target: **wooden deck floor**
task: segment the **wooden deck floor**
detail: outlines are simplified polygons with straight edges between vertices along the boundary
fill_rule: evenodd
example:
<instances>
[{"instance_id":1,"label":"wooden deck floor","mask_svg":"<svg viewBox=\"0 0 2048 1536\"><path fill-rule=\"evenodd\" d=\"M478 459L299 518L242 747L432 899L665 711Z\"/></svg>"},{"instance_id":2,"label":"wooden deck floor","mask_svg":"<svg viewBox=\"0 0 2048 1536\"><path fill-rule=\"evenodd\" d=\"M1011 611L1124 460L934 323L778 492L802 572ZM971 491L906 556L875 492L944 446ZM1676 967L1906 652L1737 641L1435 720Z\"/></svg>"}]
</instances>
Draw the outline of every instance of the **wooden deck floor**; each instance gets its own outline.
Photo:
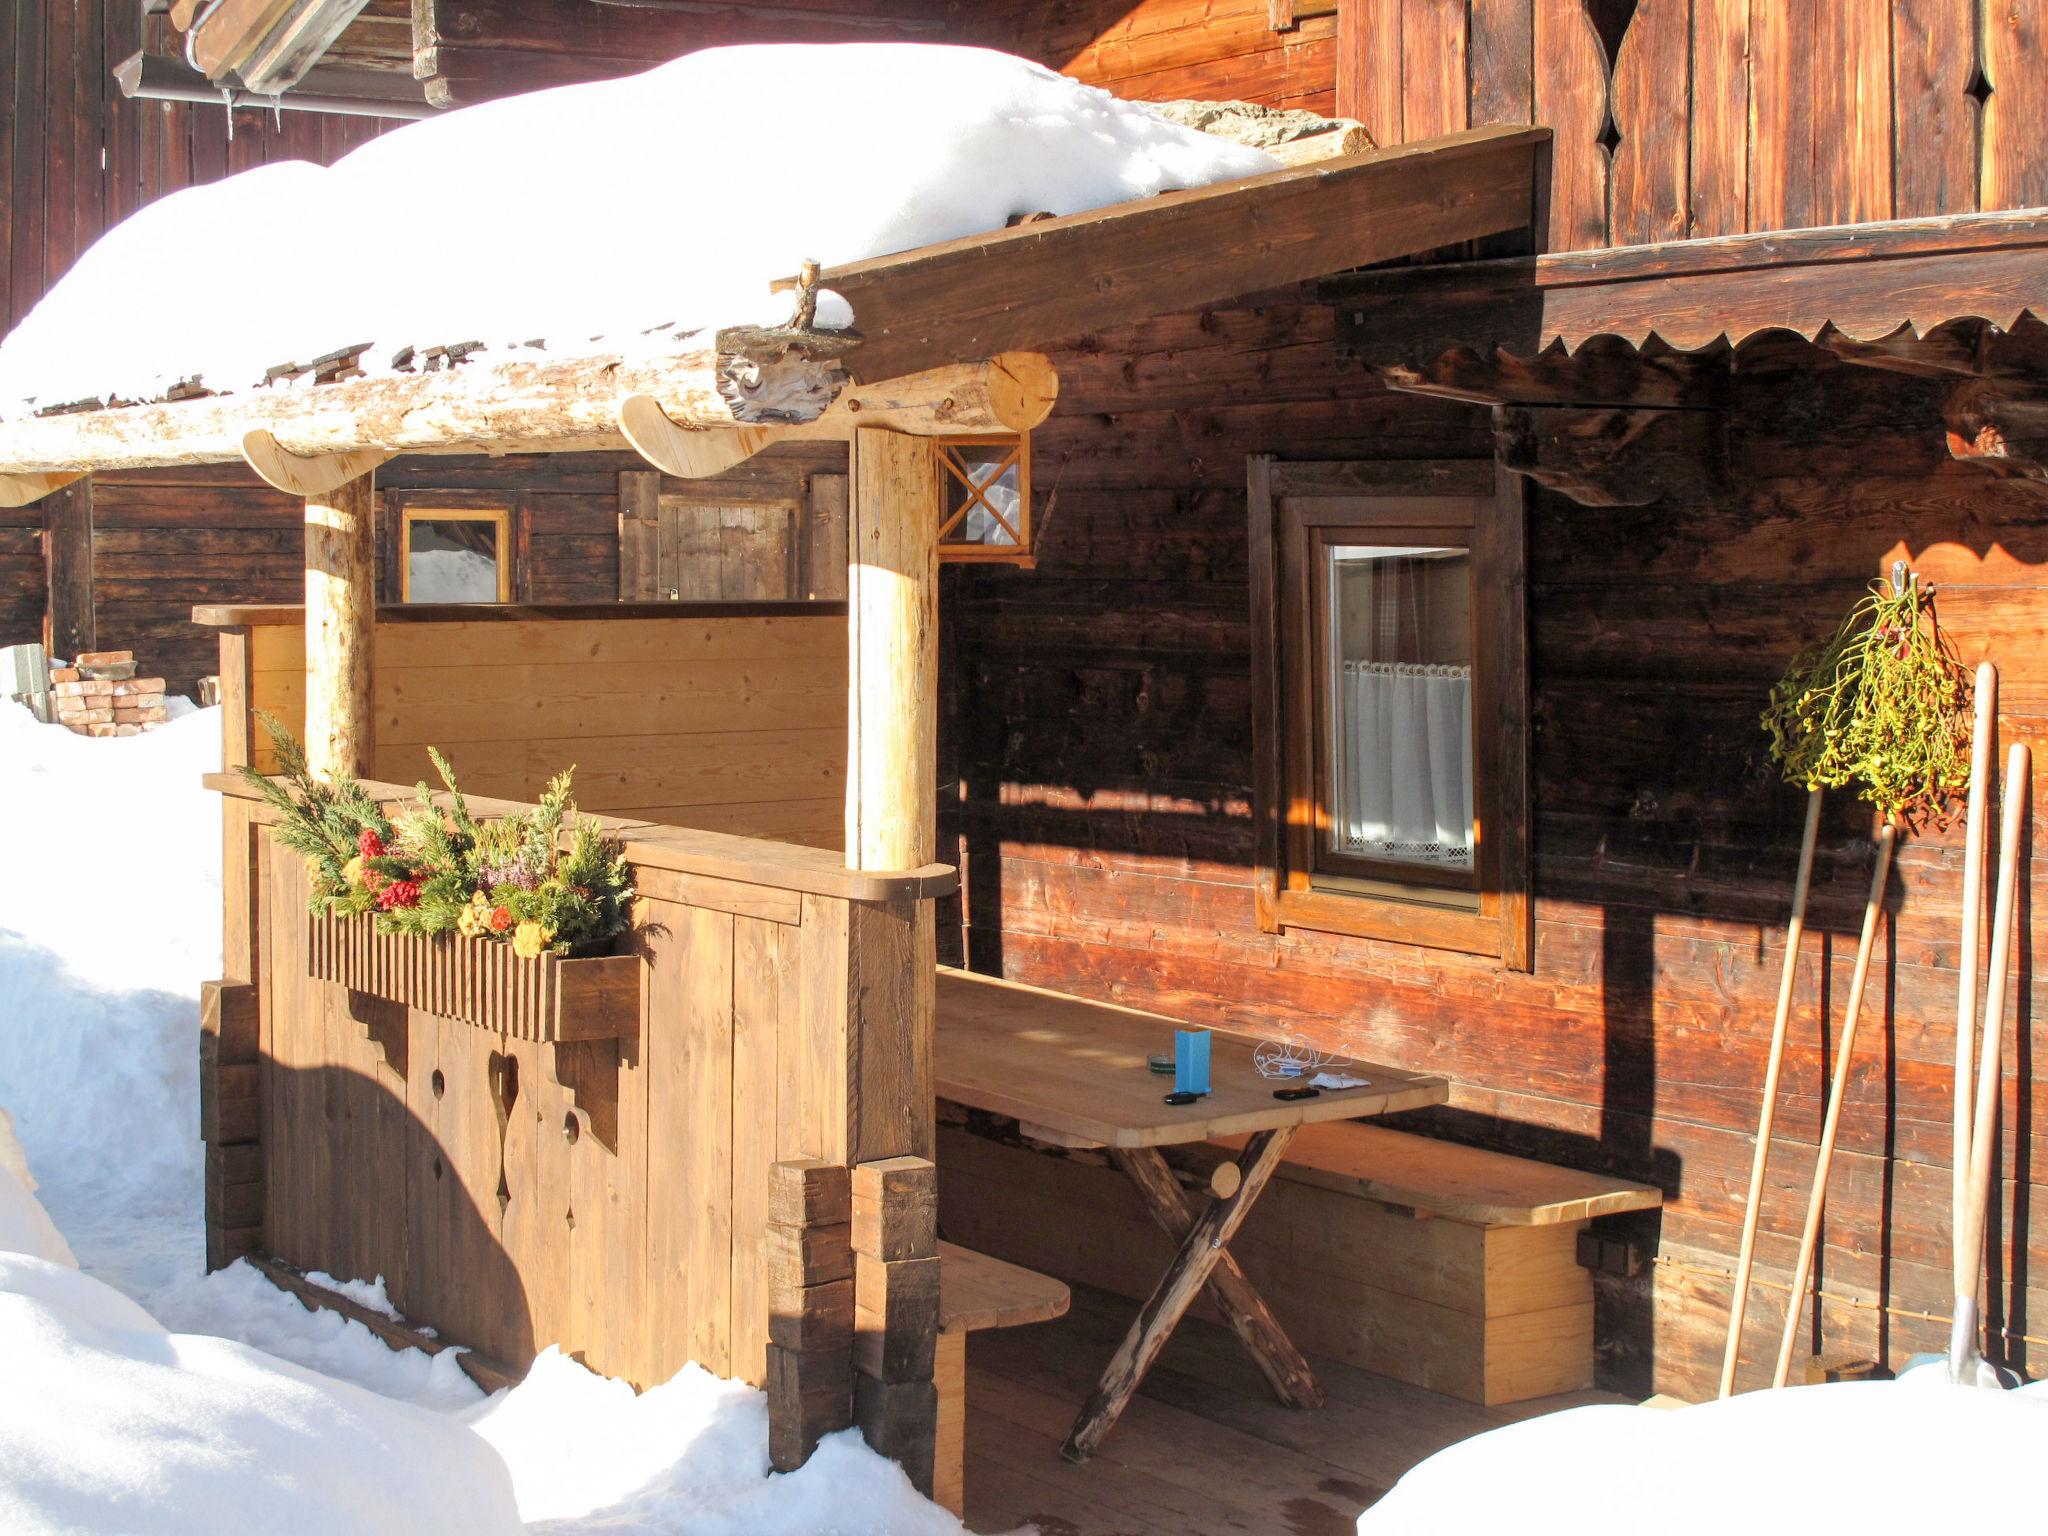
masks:
<instances>
[{"instance_id":1,"label":"wooden deck floor","mask_svg":"<svg viewBox=\"0 0 2048 1536\"><path fill-rule=\"evenodd\" d=\"M1623 1401L1611 1393L1584 1392L1498 1409L1481 1408L1326 1360L1313 1362L1330 1401L1321 1411L1299 1412L1280 1406L1234 1339L1222 1328L1191 1318L1185 1321L1102 1451L1082 1467L1062 1461L1057 1450L1081 1401L1136 1311L1134 1302L1076 1286L1072 1311L1059 1321L974 1335L969 1348L966 1478L967 1525L985 1536L1035 1524L1045 1536L1199 1536L1254 1532L1266 1536L1349 1536L1356 1517L1412 1465L1443 1446L1513 1420L1583 1403Z\"/></svg>"}]
</instances>

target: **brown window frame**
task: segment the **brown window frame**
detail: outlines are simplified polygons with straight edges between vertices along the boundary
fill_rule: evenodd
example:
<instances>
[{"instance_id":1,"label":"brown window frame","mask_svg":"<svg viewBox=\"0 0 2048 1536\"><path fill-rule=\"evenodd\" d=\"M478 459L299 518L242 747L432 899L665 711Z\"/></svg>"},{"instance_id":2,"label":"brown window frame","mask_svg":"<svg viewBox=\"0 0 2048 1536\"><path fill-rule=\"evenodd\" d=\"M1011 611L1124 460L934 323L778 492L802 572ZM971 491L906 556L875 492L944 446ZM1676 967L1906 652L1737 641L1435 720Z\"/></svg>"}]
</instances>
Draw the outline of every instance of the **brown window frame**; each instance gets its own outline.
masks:
<instances>
[{"instance_id":1,"label":"brown window frame","mask_svg":"<svg viewBox=\"0 0 2048 1536\"><path fill-rule=\"evenodd\" d=\"M1402 942L1496 958L1507 968L1527 970L1530 959L1525 497L1521 478L1485 460L1290 463L1263 454L1250 459L1248 479L1254 716L1257 919L1267 932L1298 928ZM1329 682L1327 618L1320 551L1330 543L1414 542L1426 535L1469 547L1472 582L1475 820L1475 877L1330 854L1321 848L1328 825Z\"/></svg>"}]
</instances>

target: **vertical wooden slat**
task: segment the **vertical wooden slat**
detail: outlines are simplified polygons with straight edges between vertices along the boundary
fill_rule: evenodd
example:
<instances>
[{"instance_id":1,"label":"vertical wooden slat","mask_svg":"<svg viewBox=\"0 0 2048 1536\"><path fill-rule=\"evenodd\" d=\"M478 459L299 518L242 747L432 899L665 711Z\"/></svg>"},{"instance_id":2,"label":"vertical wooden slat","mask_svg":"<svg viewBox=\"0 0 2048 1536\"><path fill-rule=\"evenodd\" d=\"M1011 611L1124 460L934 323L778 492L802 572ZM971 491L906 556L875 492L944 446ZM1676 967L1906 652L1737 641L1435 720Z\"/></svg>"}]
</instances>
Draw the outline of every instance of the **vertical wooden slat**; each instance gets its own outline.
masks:
<instances>
[{"instance_id":1,"label":"vertical wooden slat","mask_svg":"<svg viewBox=\"0 0 2048 1536\"><path fill-rule=\"evenodd\" d=\"M1811 91L1814 41L1813 0L1784 0L1780 3L1752 5L1750 13L1750 143L1749 228L1757 231L1801 227L1814 223L1814 118Z\"/></svg>"},{"instance_id":2,"label":"vertical wooden slat","mask_svg":"<svg viewBox=\"0 0 2048 1536\"><path fill-rule=\"evenodd\" d=\"M1981 0L1981 48L1982 66L1991 90L1983 105L1980 207L1985 211L2048 206L2048 0Z\"/></svg>"},{"instance_id":3,"label":"vertical wooden slat","mask_svg":"<svg viewBox=\"0 0 2048 1536\"><path fill-rule=\"evenodd\" d=\"M1401 106L1401 136L1406 143L1464 130L1468 126L1467 23L1465 0L1401 0L1402 101Z\"/></svg>"},{"instance_id":4,"label":"vertical wooden slat","mask_svg":"<svg viewBox=\"0 0 2048 1536\"><path fill-rule=\"evenodd\" d=\"M763 1234L767 1225L770 1170L779 1159L778 1140L781 1111L778 1083L778 1061L781 990L779 935L783 925L752 918L738 918L733 925L732 1013L731 1370L734 1377L758 1384L764 1381L769 1308L763 1274Z\"/></svg>"},{"instance_id":5,"label":"vertical wooden slat","mask_svg":"<svg viewBox=\"0 0 2048 1536\"><path fill-rule=\"evenodd\" d=\"M1402 0L1339 0L1336 87L1336 113L1363 122L1377 145L1389 146L1403 141L1403 79Z\"/></svg>"},{"instance_id":6,"label":"vertical wooden slat","mask_svg":"<svg viewBox=\"0 0 2048 1536\"><path fill-rule=\"evenodd\" d=\"M17 323L45 292L45 224L48 163L46 140L48 120L48 76L46 42L47 7L40 5L13 6L16 23L16 68L11 105L13 170L6 213L10 231L10 325Z\"/></svg>"},{"instance_id":7,"label":"vertical wooden slat","mask_svg":"<svg viewBox=\"0 0 2048 1536\"><path fill-rule=\"evenodd\" d=\"M1693 0L1691 147L1689 157L1690 205L1689 233L1698 238L1742 233L1748 229L1750 159L1749 0Z\"/></svg>"},{"instance_id":8,"label":"vertical wooden slat","mask_svg":"<svg viewBox=\"0 0 2048 1536\"><path fill-rule=\"evenodd\" d=\"M1533 121L1533 23L1532 0L1471 0L1469 11L1470 124L1474 126L1525 123Z\"/></svg>"},{"instance_id":9,"label":"vertical wooden slat","mask_svg":"<svg viewBox=\"0 0 2048 1536\"><path fill-rule=\"evenodd\" d=\"M1554 251L1596 248L1607 244L1609 159L1599 139L1605 121L1607 68L1602 44L1580 0L1534 0L1535 120L1553 129L1550 215L1545 248Z\"/></svg>"},{"instance_id":10,"label":"vertical wooden slat","mask_svg":"<svg viewBox=\"0 0 2048 1536\"><path fill-rule=\"evenodd\" d=\"M1894 146L1894 217L1907 218L1976 211L1979 113L1968 92L1975 64L1975 0L1894 0L1892 20L1892 62Z\"/></svg>"},{"instance_id":11,"label":"vertical wooden slat","mask_svg":"<svg viewBox=\"0 0 2048 1536\"><path fill-rule=\"evenodd\" d=\"M1812 84L1814 151L1814 202L1809 217L1814 224L1829 225L1889 219L1892 208L1891 14L1889 6L1820 4L1813 8Z\"/></svg>"},{"instance_id":12,"label":"vertical wooden slat","mask_svg":"<svg viewBox=\"0 0 2048 1536\"><path fill-rule=\"evenodd\" d=\"M79 8L92 0L53 0L37 8L45 12L48 29L48 54L44 64L46 83L44 153L46 160L43 281L44 291L68 270L76 256L76 224L75 201L78 195L80 106L77 49Z\"/></svg>"},{"instance_id":13,"label":"vertical wooden slat","mask_svg":"<svg viewBox=\"0 0 2048 1536\"><path fill-rule=\"evenodd\" d=\"M656 589L659 575L660 475L657 471L621 471L618 478L619 598L623 601L651 601L666 597L666 591Z\"/></svg>"},{"instance_id":14,"label":"vertical wooden slat","mask_svg":"<svg viewBox=\"0 0 2048 1536\"><path fill-rule=\"evenodd\" d=\"M68 659L97 648L94 570L94 497L92 476L85 476L43 498L43 545L47 602L45 646L48 655Z\"/></svg>"},{"instance_id":15,"label":"vertical wooden slat","mask_svg":"<svg viewBox=\"0 0 2048 1536\"><path fill-rule=\"evenodd\" d=\"M809 480L805 544L808 596L814 600L843 600L847 593L849 488L847 476L838 474L817 474Z\"/></svg>"},{"instance_id":16,"label":"vertical wooden slat","mask_svg":"<svg viewBox=\"0 0 2048 1536\"><path fill-rule=\"evenodd\" d=\"M1688 231L1690 92L1686 90L1690 56L1691 0L1642 0L1622 40L1613 78L1613 108L1618 136L1612 159L1610 242L1617 245L1646 244L1684 238Z\"/></svg>"}]
</instances>

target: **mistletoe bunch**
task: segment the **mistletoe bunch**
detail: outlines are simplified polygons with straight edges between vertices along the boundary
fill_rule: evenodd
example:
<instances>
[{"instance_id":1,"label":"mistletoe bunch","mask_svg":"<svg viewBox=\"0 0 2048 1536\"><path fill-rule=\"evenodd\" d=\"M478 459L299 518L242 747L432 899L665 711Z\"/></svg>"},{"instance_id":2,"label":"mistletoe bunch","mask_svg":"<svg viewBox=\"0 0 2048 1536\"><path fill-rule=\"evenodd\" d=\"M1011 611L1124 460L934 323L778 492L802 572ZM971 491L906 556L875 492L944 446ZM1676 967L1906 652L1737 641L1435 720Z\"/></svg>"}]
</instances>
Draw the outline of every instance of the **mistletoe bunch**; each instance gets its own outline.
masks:
<instances>
[{"instance_id":1,"label":"mistletoe bunch","mask_svg":"<svg viewBox=\"0 0 2048 1536\"><path fill-rule=\"evenodd\" d=\"M1970 769L1971 689L1968 675L1938 627L1930 592L1909 581L1899 590L1877 582L1829 640L1800 653L1773 691L1762 720L1787 780L1810 789L1859 782L1859 793L1887 818L1902 816L1911 824L1942 817L1950 800L1967 789Z\"/></svg>"},{"instance_id":2,"label":"mistletoe bunch","mask_svg":"<svg viewBox=\"0 0 2048 1536\"><path fill-rule=\"evenodd\" d=\"M380 932L427 935L455 932L466 938L510 943L519 955L565 954L597 946L624 931L630 924L631 875L622 850L593 821L577 818L569 770L553 777L532 809L481 821L472 815L446 759L431 746L428 752L447 793L446 809L422 780L414 803L392 819L354 779L325 782L311 772L302 747L278 721L266 714L260 716L276 747L281 771L276 781L245 767L242 774L278 812L277 840L304 859L311 879L313 910L374 917Z\"/></svg>"}]
</instances>

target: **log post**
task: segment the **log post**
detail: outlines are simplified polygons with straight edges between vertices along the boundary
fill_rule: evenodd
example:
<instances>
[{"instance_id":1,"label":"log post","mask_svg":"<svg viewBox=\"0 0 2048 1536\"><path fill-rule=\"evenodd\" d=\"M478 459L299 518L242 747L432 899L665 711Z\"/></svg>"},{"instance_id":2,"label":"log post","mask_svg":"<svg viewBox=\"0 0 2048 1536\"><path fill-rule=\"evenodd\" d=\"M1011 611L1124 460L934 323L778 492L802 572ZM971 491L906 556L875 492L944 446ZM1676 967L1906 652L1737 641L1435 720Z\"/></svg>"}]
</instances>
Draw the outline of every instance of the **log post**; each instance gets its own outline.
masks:
<instances>
[{"instance_id":1,"label":"log post","mask_svg":"<svg viewBox=\"0 0 2048 1536\"><path fill-rule=\"evenodd\" d=\"M936 449L928 438L863 427L853 434L853 480L849 623L850 692L846 854L849 867L872 870L904 870L930 862L936 845L937 529L939 488Z\"/></svg>"},{"instance_id":2,"label":"log post","mask_svg":"<svg viewBox=\"0 0 2048 1536\"><path fill-rule=\"evenodd\" d=\"M901 1463L921 1491L932 1487L936 1404L933 1371L938 1322L937 1261L931 1225L933 1118L932 1050L936 953L933 903L855 904L849 915L847 1160L854 1165L858 1268L855 1416L871 1446ZM936 847L937 544L939 468L930 438L860 427L852 440L849 595L849 722L845 860L856 870L904 870L931 863Z\"/></svg>"},{"instance_id":3,"label":"log post","mask_svg":"<svg viewBox=\"0 0 2048 1536\"><path fill-rule=\"evenodd\" d=\"M373 474L364 474L305 501L306 751L313 771L324 778L343 774L367 778L373 769L372 654L375 603L375 530Z\"/></svg>"},{"instance_id":4,"label":"log post","mask_svg":"<svg viewBox=\"0 0 2048 1536\"><path fill-rule=\"evenodd\" d=\"M931 863L936 845L937 538L939 477L936 449L930 438L862 427L853 434L849 588L849 736L845 855L850 868L879 871L910 870ZM936 952L933 903L857 904L849 913L852 1014L847 1155L851 1163L903 1155L930 1157L934 1145L932 1063Z\"/></svg>"}]
</instances>

